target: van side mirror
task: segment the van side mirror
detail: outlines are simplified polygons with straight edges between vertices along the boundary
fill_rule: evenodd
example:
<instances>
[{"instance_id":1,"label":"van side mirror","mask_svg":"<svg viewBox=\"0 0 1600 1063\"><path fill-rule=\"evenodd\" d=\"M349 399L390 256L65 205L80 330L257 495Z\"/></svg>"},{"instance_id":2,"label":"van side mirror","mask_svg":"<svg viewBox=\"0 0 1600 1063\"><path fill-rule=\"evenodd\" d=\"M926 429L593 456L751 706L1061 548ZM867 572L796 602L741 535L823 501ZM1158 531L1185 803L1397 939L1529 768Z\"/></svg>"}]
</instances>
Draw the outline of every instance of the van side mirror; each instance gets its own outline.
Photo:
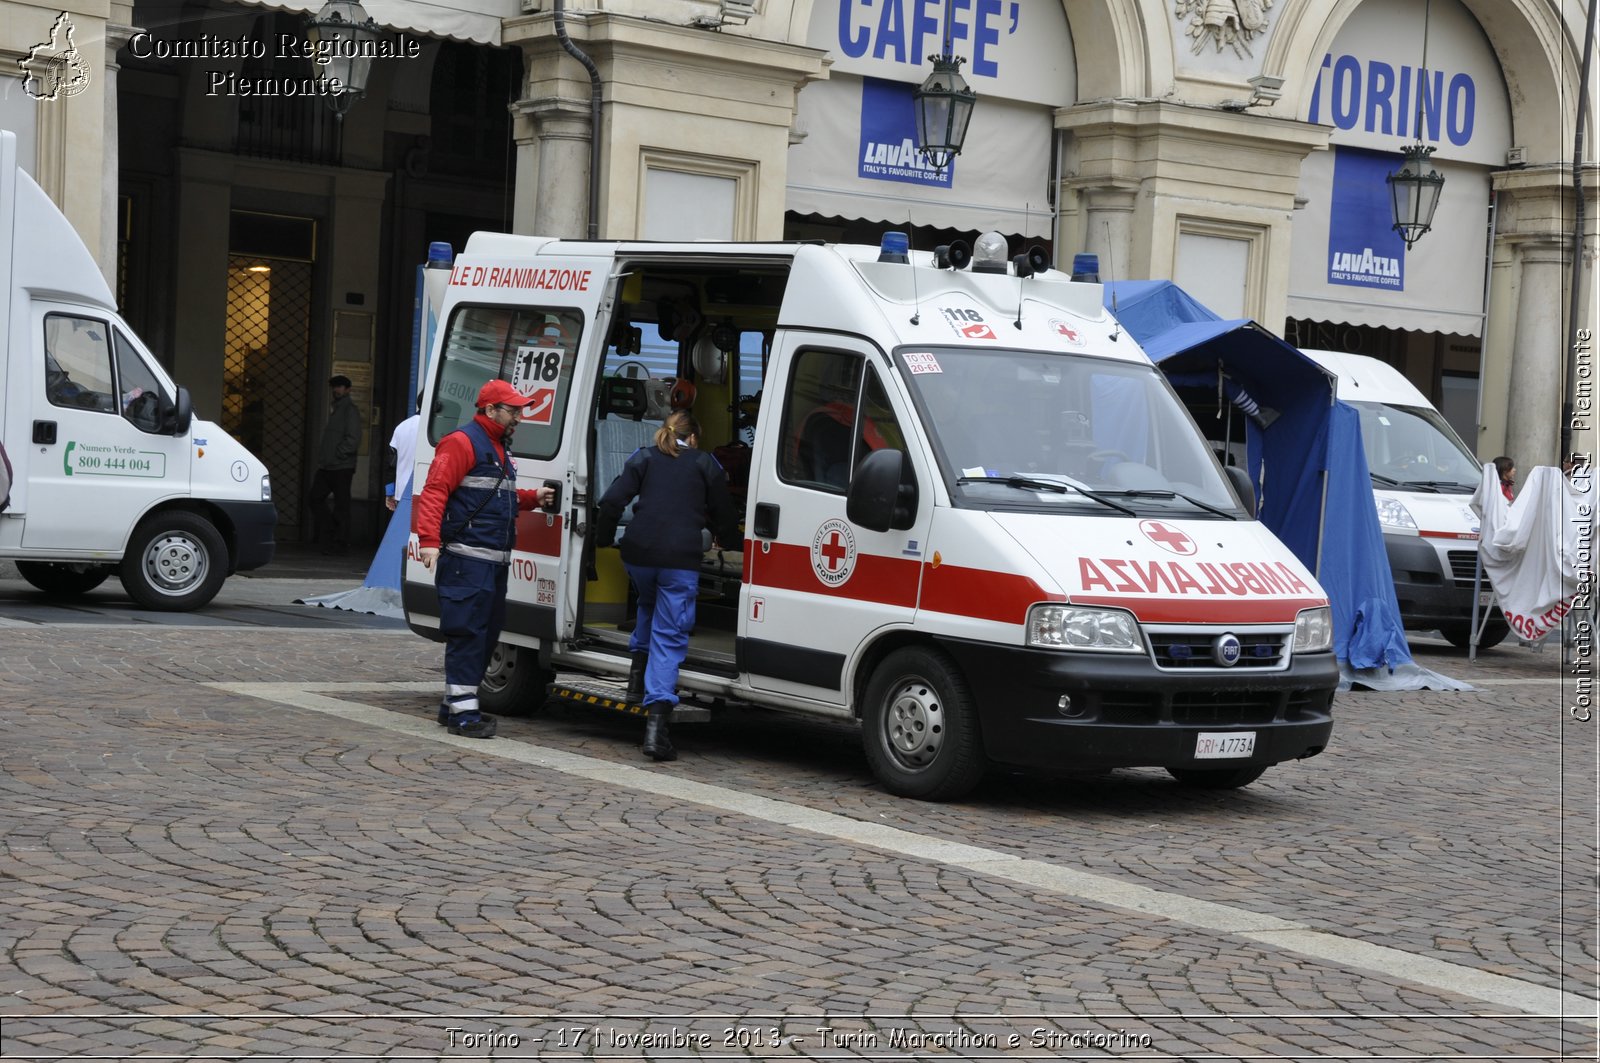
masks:
<instances>
[{"instance_id":1,"label":"van side mirror","mask_svg":"<svg viewBox=\"0 0 1600 1063\"><path fill-rule=\"evenodd\" d=\"M175 403L166 401L164 395L161 406L161 422L163 433L174 436L183 436L189 432L193 416L191 396L186 387L178 386Z\"/></svg>"},{"instance_id":2,"label":"van side mirror","mask_svg":"<svg viewBox=\"0 0 1600 1063\"><path fill-rule=\"evenodd\" d=\"M917 491L914 483L905 482L906 463L903 451L887 448L874 451L865 457L855 471L846 497L846 515L851 522L869 530L882 532L892 529L908 529L914 524L917 505Z\"/></svg>"},{"instance_id":3,"label":"van side mirror","mask_svg":"<svg viewBox=\"0 0 1600 1063\"><path fill-rule=\"evenodd\" d=\"M1229 481L1244 507L1252 517L1257 516L1256 500L1253 485L1247 470L1239 466L1225 465L1224 471Z\"/></svg>"}]
</instances>

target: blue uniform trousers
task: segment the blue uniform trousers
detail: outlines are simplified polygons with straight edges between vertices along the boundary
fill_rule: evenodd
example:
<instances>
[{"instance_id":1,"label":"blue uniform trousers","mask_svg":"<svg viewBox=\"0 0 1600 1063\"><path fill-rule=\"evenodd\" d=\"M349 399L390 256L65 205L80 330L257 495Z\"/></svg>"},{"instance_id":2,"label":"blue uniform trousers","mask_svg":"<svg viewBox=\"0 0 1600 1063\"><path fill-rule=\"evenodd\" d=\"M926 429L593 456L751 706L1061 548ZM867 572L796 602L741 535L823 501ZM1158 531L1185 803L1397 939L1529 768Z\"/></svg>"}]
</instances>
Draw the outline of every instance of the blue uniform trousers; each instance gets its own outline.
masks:
<instances>
[{"instance_id":1,"label":"blue uniform trousers","mask_svg":"<svg viewBox=\"0 0 1600 1063\"><path fill-rule=\"evenodd\" d=\"M444 549L436 562L435 583L439 598L441 633L446 637L445 662L446 703L452 714L478 711L478 688L503 626L509 566L458 555Z\"/></svg>"},{"instance_id":2,"label":"blue uniform trousers","mask_svg":"<svg viewBox=\"0 0 1600 1063\"><path fill-rule=\"evenodd\" d=\"M680 668L685 659L690 635L695 623L699 575L697 570L660 568L630 565L624 565L637 590L638 600L636 624L630 638L630 650L634 652L648 651L649 655L644 678L646 705L661 703L677 705L676 687Z\"/></svg>"}]
</instances>

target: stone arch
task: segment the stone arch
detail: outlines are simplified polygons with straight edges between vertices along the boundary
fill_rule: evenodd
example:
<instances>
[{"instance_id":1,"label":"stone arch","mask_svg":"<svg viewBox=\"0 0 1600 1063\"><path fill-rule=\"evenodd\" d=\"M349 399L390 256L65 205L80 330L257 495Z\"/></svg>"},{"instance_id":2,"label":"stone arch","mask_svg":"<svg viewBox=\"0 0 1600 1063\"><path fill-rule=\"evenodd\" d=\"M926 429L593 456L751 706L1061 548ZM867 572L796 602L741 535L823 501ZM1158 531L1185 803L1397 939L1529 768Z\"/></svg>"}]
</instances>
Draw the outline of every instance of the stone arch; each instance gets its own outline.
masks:
<instances>
[{"instance_id":1,"label":"stone arch","mask_svg":"<svg viewBox=\"0 0 1600 1063\"><path fill-rule=\"evenodd\" d=\"M1173 27L1167 0L1062 0L1073 39L1078 79L1075 96L1078 102L1104 99L1151 98L1168 92L1172 87L1175 69Z\"/></svg>"},{"instance_id":2,"label":"stone arch","mask_svg":"<svg viewBox=\"0 0 1600 1063\"><path fill-rule=\"evenodd\" d=\"M1552 99L1576 100L1581 46L1554 10L1537 0L1459 0L1483 30L1498 61L1510 100L1514 144L1526 148L1529 164L1559 162L1571 153L1570 113L1549 105ZM1264 56L1263 71L1286 77L1285 93L1280 108L1303 120L1309 113L1311 93L1318 65L1347 19L1364 0L1314 0L1285 10ZM1593 144L1595 116L1591 113L1585 139Z\"/></svg>"}]
</instances>

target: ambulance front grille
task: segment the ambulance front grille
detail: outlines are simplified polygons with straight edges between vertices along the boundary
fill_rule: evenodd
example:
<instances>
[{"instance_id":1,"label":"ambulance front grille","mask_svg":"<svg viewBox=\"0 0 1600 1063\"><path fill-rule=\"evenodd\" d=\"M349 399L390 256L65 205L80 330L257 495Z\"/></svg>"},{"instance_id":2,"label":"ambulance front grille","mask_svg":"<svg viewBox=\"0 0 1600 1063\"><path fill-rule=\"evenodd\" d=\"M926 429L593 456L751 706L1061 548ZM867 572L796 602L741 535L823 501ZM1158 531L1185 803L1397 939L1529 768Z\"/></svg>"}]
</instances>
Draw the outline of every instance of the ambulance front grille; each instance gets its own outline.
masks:
<instances>
[{"instance_id":1,"label":"ambulance front grille","mask_svg":"<svg viewBox=\"0 0 1600 1063\"><path fill-rule=\"evenodd\" d=\"M1213 632L1200 633L1186 632L1151 632L1150 639L1157 667L1164 669L1218 669L1222 667L1213 657L1213 647L1217 634ZM1290 633L1239 634L1241 646L1240 660L1228 670L1246 669L1277 668L1284 664Z\"/></svg>"},{"instance_id":2,"label":"ambulance front grille","mask_svg":"<svg viewBox=\"0 0 1600 1063\"><path fill-rule=\"evenodd\" d=\"M1266 725L1281 719L1293 721L1302 718L1314 709L1310 693L1303 691L1197 691L1172 694L1169 703L1160 694L1152 692L1108 692L1100 694L1098 709L1101 722L1122 725L1153 725L1167 721L1182 726L1247 726Z\"/></svg>"},{"instance_id":3,"label":"ambulance front grille","mask_svg":"<svg viewBox=\"0 0 1600 1063\"><path fill-rule=\"evenodd\" d=\"M1447 552L1452 576L1458 586L1471 587L1474 582L1477 554L1477 550L1453 550ZM1482 575L1482 590L1487 591L1492 589L1487 572Z\"/></svg>"}]
</instances>

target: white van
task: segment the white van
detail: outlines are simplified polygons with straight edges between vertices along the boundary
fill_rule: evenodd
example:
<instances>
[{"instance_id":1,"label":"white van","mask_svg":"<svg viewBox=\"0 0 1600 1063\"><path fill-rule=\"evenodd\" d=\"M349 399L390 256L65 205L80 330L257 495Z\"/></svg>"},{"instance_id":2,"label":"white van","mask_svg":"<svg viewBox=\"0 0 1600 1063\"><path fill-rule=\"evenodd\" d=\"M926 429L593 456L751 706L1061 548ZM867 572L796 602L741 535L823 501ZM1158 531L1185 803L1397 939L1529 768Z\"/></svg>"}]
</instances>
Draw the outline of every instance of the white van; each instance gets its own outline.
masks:
<instances>
[{"instance_id":1,"label":"white van","mask_svg":"<svg viewBox=\"0 0 1600 1063\"><path fill-rule=\"evenodd\" d=\"M536 709L557 669L619 679L627 674L627 583L615 549L591 545L597 500L630 452L648 442L669 395L702 423L701 443L719 453L744 516L743 553L706 554L696 628L679 686L688 702L747 704L861 723L868 762L893 793L937 800L966 793L989 763L1045 771L1157 765L1187 784L1229 788L1253 782L1270 764L1317 755L1329 741L1337 675L1326 596L1310 573L1252 516L1196 429L1160 373L1102 307L1100 285L1074 282L1028 255L1008 263L1003 239L986 237L967 269L965 247L908 253L889 234L885 248L812 244L600 243L477 233L453 267L429 375L415 483L424 483L437 441L469 417L483 381L498 376L536 397L514 435L519 485L558 484L555 510L519 517L503 641L483 692L488 710ZM411 538L402 594L410 626L437 638L437 595ZM679 346L676 381L645 380L633 358L645 329Z\"/></svg>"},{"instance_id":2,"label":"white van","mask_svg":"<svg viewBox=\"0 0 1600 1063\"><path fill-rule=\"evenodd\" d=\"M17 162L15 134L0 130L0 388L0 439L14 471L8 506L0 514L0 559L15 561L24 579L51 594L76 595L94 588L116 571L129 595L148 609L190 610L211 601L228 574L266 564L272 557L276 516L266 467L216 425L193 419L187 390L176 385L115 311L115 300L96 263L66 218Z\"/></svg>"},{"instance_id":3,"label":"white van","mask_svg":"<svg viewBox=\"0 0 1600 1063\"><path fill-rule=\"evenodd\" d=\"M1370 356L1307 349L1302 352L1337 377L1337 398L1357 409L1375 500L1404 627L1414 630L1437 630L1449 641L1464 648L1470 642L1479 521L1468 502L1481 480L1481 463L1424 395L1398 369ZM1496 646L1510 631L1497 609L1485 624L1479 646ZM1485 575L1480 589L1480 615L1491 603L1492 588Z\"/></svg>"}]
</instances>

